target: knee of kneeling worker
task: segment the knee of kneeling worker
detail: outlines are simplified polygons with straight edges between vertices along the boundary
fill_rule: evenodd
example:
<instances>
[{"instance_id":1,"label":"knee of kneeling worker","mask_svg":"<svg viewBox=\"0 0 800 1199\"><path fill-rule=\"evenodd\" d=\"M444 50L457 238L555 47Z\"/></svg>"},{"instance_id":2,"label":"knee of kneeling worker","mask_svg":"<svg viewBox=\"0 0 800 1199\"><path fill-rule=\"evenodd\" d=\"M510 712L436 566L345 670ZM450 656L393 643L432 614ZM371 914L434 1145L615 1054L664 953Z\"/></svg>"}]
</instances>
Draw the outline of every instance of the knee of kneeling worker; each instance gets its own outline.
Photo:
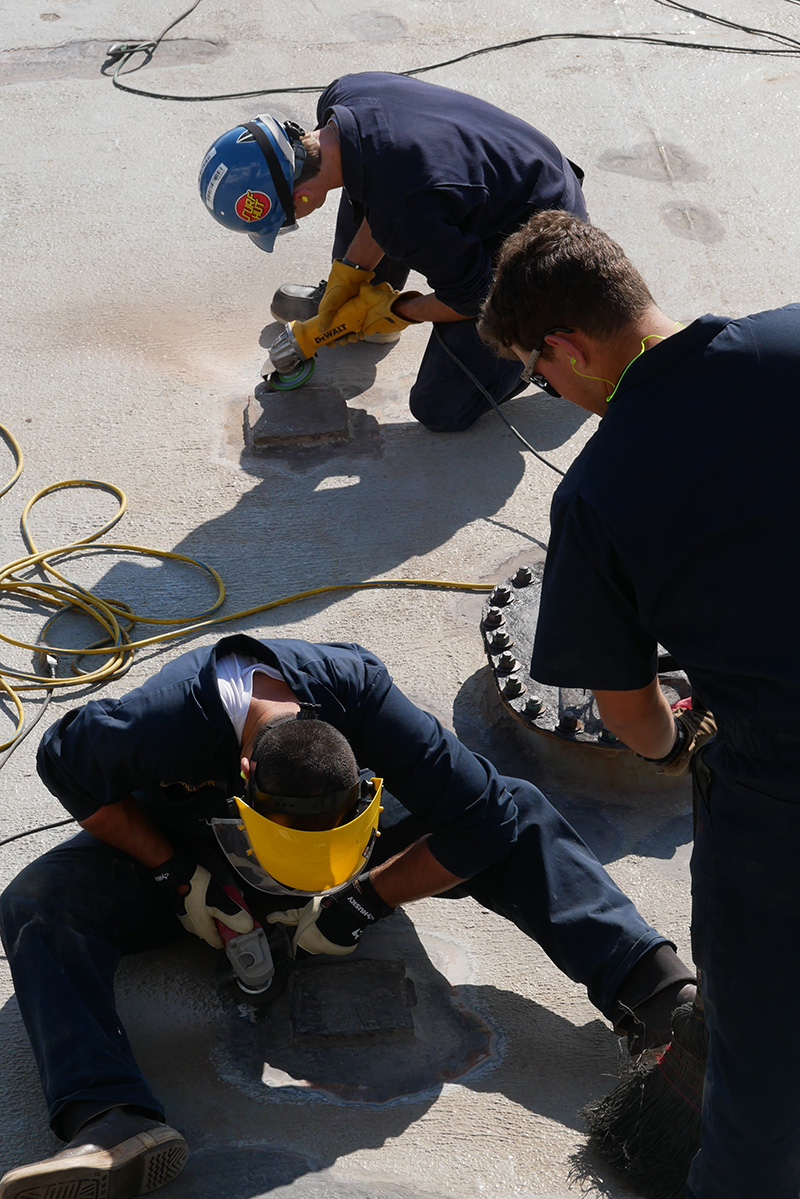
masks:
<instances>
[{"instance_id":1,"label":"knee of kneeling worker","mask_svg":"<svg viewBox=\"0 0 800 1199\"><path fill-rule=\"evenodd\" d=\"M412 415L431 432L460 432L467 431L481 415L481 411L467 410L452 411L442 410L441 400L438 404L435 397L429 393L416 394L413 389L409 398L409 407Z\"/></svg>"}]
</instances>

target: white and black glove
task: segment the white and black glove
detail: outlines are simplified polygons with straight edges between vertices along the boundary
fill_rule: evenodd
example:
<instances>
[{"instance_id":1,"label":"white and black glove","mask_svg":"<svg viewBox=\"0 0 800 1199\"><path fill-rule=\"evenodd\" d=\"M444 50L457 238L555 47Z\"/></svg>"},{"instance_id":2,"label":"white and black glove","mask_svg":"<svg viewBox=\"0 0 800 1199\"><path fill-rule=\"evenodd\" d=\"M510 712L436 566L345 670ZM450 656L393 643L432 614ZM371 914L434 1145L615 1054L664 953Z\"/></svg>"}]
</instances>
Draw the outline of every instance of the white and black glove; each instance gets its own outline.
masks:
<instances>
[{"instance_id":1,"label":"white and black glove","mask_svg":"<svg viewBox=\"0 0 800 1199\"><path fill-rule=\"evenodd\" d=\"M349 954L355 950L364 930L395 910L382 900L366 874L333 896L317 896L303 907L271 913L266 921L296 927L293 942L293 950L296 957L298 949L313 955L322 954L341 956Z\"/></svg>"},{"instance_id":2,"label":"white and black glove","mask_svg":"<svg viewBox=\"0 0 800 1199\"><path fill-rule=\"evenodd\" d=\"M237 902L226 893L222 886L205 867L193 862L191 858L179 853L151 871L153 878L159 886L172 894L176 913L183 927L189 932L203 939L214 948L222 948L222 940L216 927L216 919L240 935L253 929L253 918ZM178 891L181 886L188 886L189 890L185 894Z\"/></svg>"}]
</instances>

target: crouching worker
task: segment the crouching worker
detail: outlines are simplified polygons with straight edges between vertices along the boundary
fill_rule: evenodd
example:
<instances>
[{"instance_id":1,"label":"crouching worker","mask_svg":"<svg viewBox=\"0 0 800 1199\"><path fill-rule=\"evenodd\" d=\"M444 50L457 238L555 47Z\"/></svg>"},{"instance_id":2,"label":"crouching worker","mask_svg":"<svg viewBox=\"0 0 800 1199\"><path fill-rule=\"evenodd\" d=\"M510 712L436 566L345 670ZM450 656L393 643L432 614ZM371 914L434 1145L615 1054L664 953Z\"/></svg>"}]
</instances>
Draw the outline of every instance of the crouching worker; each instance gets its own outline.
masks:
<instances>
[{"instance_id":1,"label":"crouching worker","mask_svg":"<svg viewBox=\"0 0 800 1199\"><path fill-rule=\"evenodd\" d=\"M368 927L402 904L430 895L469 896L518 925L570 978L584 985L596 1007L639 1048L667 1040L672 1009L693 994L693 977L666 940L645 922L579 837L531 783L502 776L402 694L379 659L358 645L256 640L240 634L181 656L125 697L93 701L64 715L43 737L37 764L43 781L85 830L26 867L1 898L2 931L22 1014L39 1068L52 1127L68 1148L46 1160L13 1169L0 1181L0 1199L51 1194L56 1186L102 1185L111 1199L143 1194L179 1174L189 1151L139 1069L115 1010L112 980L121 955L155 948L189 932L219 946L218 922L240 932L251 928L251 917L222 889L233 868L247 906L291 927L296 951L348 955ZM383 836L374 836L381 803Z\"/></svg>"},{"instance_id":2,"label":"crouching worker","mask_svg":"<svg viewBox=\"0 0 800 1199\"><path fill-rule=\"evenodd\" d=\"M476 379L498 403L524 390L518 365L499 361L477 336L476 318L491 283L493 260L504 239L539 209L560 208L587 216L581 185L583 174L549 138L522 119L472 96L414 78L381 72L346 75L328 85L317 105L316 128L310 132L266 114L219 136L202 161L199 183L206 209L223 227L248 235L258 248L272 253L277 237L323 206L329 194L340 193L330 275L317 287L289 282L276 291L271 314L282 322L319 318L319 335L346 329L332 344L346 340L395 341L410 324L425 324L431 333L408 398L412 415L432 431L464 431L491 407ZM425 293L404 290L411 269L423 275L430 290Z\"/></svg>"}]
</instances>

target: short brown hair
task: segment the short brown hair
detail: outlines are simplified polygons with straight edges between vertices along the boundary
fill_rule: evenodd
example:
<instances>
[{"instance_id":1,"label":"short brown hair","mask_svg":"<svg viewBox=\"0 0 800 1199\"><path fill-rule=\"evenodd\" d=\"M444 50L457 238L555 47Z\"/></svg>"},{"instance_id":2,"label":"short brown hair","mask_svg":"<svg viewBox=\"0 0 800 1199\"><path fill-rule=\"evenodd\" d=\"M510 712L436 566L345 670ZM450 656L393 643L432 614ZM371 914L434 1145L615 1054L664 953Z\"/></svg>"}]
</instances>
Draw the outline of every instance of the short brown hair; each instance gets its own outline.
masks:
<instances>
[{"instance_id":1,"label":"short brown hair","mask_svg":"<svg viewBox=\"0 0 800 1199\"><path fill-rule=\"evenodd\" d=\"M531 350L550 328L570 328L600 338L613 336L638 319L654 301L645 282L617 244L608 235L586 221L559 209L535 213L526 224L506 239L499 253L492 287L484 303L479 321L479 335L503 357L513 358L512 345Z\"/></svg>"},{"instance_id":2,"label":"short brown hair","mask_svg":"<svg viewBox=\"0 0 800 1199\"><path fill-rule=\"evenodd\" d=\"M306 154L300 173L292 186L299 186L319 174L322 160L321 152L318 140L307 133L303 133L300 141L305 150Z\"/></svg>"}]
</instances>

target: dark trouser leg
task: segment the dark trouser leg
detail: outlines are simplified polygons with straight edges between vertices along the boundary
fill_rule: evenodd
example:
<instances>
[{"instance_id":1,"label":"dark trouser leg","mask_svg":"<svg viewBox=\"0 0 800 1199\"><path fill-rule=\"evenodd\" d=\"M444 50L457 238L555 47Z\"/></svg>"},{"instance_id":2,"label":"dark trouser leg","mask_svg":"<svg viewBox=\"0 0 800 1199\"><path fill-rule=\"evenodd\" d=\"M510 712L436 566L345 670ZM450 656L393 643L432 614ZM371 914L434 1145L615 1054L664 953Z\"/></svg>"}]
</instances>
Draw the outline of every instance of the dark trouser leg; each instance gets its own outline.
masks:
<instances>
[{"instance_id":1,"label":"dark trouser leg","mask_svg":"<svg viewBox=\"0 0 800 1199\"><path fill-rule=\"evenodd\" d=\"M475 320L435 324L422 359L416 382L410 391L409 402L412 415L430 430L437 432L465 431L484 413L491 408L491 404L442 345L442 340L451 352L475 377L498 403L524 390L528 384L520 383L521 363L497 357L479 338Z\"/></svg>"},{"instance_id":2,"label":"dark trouser leg","mask_svg":"<svg viewBox=\"0 0 800 1199\"><path fill-rule=\"evenodd\" d=\"M340 259L346 254L360 223L355 221L352 206L343 190L340 200L332 255L332 259ZM392 287L398 290L404 289L410 270L402 263L384 256L375 270L374 285L388 281Z\"/></svg>"},{"instance_id":3,"label":"dark trouser leg","mask_svg":"<svg viewBox=\"0 0 800 1199\"><path fill-rule=\"evenodd\" d=\"M702 973L704 1007L710 1040L704 1095L702 1148L691 1168L688 1193L694 1199L797 1199L800 1192L800 1047L797 1036L797 1013L800 990L800 871L800 806L711 777L711 815L700 805L693 860L693 953Z\"/></svg>"},{"instance_id":4,"label":"dark trouser leg","mask_svg":"<svg viewBox=\"0 0 800 1199\"><path fill-rule=\"evenodd\" d=\"M72 1134L70 1111L90 1112L121 1104L132 1104L162 1119L164 1111L139 1070L116 1011L113 978L121 956L154 948L182 934L180 926L160 890L141 866L83 832L28 866L8 887L0 900L0 930L13 976L18 1002L36 1059L54 1131L66 1139Z\"/></svg>"},{"instance_id":5,"label":"dark trouser leg","mask_svg":"<svg viewBox=\"0 0 800 1199\"><path fill-rule=\"evenodd\" d=\"M614 1001L633 969L656 946L666 944L666 939L644 921L630 901L607 874L594 854L539 790L531 784L514 782L511 788L518 811L518 840L506 858L443 896L455 899L469 894L485 906L508 919L537 942L559 968L572 979L586 986L590 1000L614 1023L618 1015ZM403 810L394 800L386 801L385 827L373 865L389 857L422 834L415 817L401 818ZM650 989L642 996L630 995L631 1006L650 995Z\"/></svg>"}]
</instances>

